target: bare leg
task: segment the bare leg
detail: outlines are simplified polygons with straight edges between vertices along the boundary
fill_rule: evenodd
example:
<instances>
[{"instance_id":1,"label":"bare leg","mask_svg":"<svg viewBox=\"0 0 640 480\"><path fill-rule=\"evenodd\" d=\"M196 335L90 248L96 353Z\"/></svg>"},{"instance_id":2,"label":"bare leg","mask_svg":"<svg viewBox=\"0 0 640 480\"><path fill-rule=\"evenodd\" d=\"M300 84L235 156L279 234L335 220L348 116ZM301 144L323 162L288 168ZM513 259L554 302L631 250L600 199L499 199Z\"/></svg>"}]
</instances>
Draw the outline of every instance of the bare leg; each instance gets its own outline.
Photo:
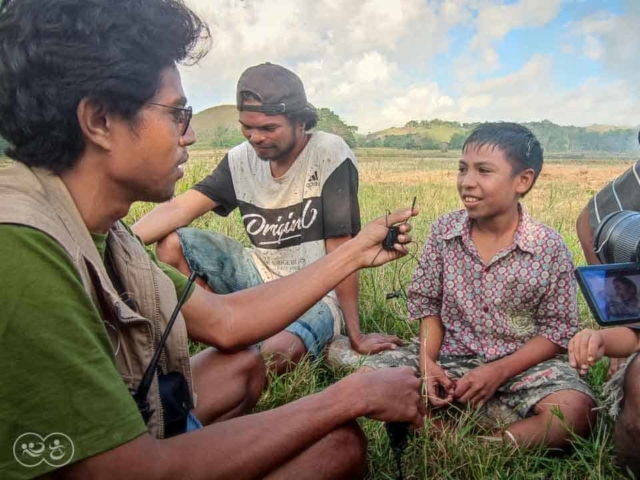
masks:
<instances>
[{"instance_id":1,"label":"bare leg","mask_svg":"<svg viewBox=\"0 0 640 480\"><path fill-rule=\"evenodd\" d=\"M366 439L363 433L355 421L353 421L332 432L312 446L295 457L291 461L280 467L265 478L269 480L282 480L286 479L299 480L312 479L316 480L361 479L364 475L366 464Z\"/></svg>"},{"instance_id":2,"label":"bare leg","mask_svg":"<svg viewBox=\"0 0 640 480\"><path fill-rule=\"evenodd\" d=\"M624 405L622 411L618 417L615 424L613 439L616 446L616 462L624 469L628 468L636 477L640 478L640 448L638 445L638 438L640 438L640 380L640 356L637 356L628 366L625 373L624 386Z\"/></svg>"},{"instance_id":3,"label":"bare leg","mask_svg":"<svg viewBox=\"0 0 640 480\"><path fill-rule=\"evenodd\" d=\"M172 232L157 243L156 249L156 253L159 260L167 264L172 266L186 276L190 276L192 272L191 271L189 265L184 256L178 234L176 232ZM201 277L196 278L196 283L207 291L213 291Z\"/></svg>"},{"instance_id":4,"label":"bare leg","mask_svg":"<svg viewBox=\"0 0 640 480\"><path fill-rule=\"evenodd\" d=\"M231 354L225 354L210 348L191 358L191 365L194 384L194 390L197 395L197 404L194 410L196 417L205 425L239 416L249 412L256 404L262 391L265 379L265 364L257 349L252 348Z\"/></svg>"},{"instance_id":5,"label":"bare leg","mask_svg":"<svg viewBox=\"0 0 640 480\"><path fill-rule=\"evenodd\" d=\"M305 346L301 339L296 335L287 331L283 331L266 340L262 345L261 350L262 355L267 359L270 370L274 371L278 375L291 370L297 365L306 352Z\"/></svg>"},{"instance_id":6,"label":"bare leg","mask_svg":"<svg viewBox=\"0 0 640 480\"><path fill-rule=\"evenodd\" d=\"M576 435L584 436L588 435L597 418L594 410L595 404L591 398L584 394L575 390L562 390L550 395L539 402L533 409L533 416L523 420L513 423L507 430L515 440L518 446L529 446L544 445L554 448L562 448L567 446L571 437L567 429L572 430ZM553 413L558 409L562 412L563 421Z\"/></svg>"}]
</instances>

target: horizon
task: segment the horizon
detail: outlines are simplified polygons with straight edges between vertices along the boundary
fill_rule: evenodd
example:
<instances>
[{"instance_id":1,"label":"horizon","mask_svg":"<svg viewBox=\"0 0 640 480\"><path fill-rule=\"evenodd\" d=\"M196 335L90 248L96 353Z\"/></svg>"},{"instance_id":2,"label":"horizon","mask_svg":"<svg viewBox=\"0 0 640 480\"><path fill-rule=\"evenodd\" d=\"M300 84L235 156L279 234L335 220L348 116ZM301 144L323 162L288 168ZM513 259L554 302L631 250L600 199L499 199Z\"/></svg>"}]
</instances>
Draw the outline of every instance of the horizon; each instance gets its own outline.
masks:
<instances>
[{"instance_id":1,"label":"horizon","mask_svg":"<svg viewBox=\"0 0 640 480\"><path fill-rule=\"evenodd\" d=\"M640 92L633 89L640 79L634 63L640 52L640 3L629 0L401 0L363 0L347 3L329 0L186 0L211 26L214 47L198 66L180 68L186 92L197 112L209 105L234 104L236 83L241 72L249 66L268 61L290 68L302 78L311 104L329 107L348 124L360 126L362 134L405 124L409 121L432 118L469 123L503 119L522 123L549 120L558 125L576 126L611 125L634 128L640 124Z\"/></svg>"},{"instance_id":2,"label":"horizon","mask_svg":"<svg viewBox=\"0 0 640 480\"><path fill-rule=\"evenodd\" d=\"M591 128L594 127L608 127L623 130L631 130L635 131L640 129L640 125L618 125L601 123L597 123L586 125L559 124L549 119L543 119L541 120L523 120L516 123L526 124L539 123L548 121L559 127ZM432 118L413 118L401 125L390 125L373 132L361 132L358 124L350 126L358 127L357 134L364 135L368 135L395 128L404 128L408 122L414 121L423 122L421 121L430 122L437 120L452 122L457 122L461 124L478 123L483 123L490 122L487 120L475 122L464 122L456 119L448 120L436 117ZM223 104L210 106L196 112L194 110L194 116L200 115L206 111L222 107L227 107L236 109L236 104L225 103ZM499 120L492 120L496 122L511 122L514 120L508 119L503 119ZM335 112L331 106L323 106L316 106L316 108L327 108ZM345 120L341 116L341 120Z\"/></svg>"}]
</instances>

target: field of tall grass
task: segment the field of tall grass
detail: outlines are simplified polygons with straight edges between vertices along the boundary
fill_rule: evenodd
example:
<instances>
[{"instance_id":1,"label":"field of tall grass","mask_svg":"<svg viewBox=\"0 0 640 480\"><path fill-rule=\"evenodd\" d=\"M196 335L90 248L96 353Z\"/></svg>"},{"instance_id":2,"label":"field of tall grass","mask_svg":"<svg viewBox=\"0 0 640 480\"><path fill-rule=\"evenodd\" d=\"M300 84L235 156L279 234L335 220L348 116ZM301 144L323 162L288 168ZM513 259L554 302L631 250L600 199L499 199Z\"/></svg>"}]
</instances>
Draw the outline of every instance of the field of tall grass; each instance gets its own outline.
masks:
<instances>
[{"instance_id":1,"label":"field of tall grass","mask_svg":"<svg viewBox=\"0 0 640 480\"><path fill-rule=\"evenodd\" d=\"M479 428L472 413L462 412L454 418L444 432L435 434L428 421L424 430L412 437L404 459L405 478L418 479L608 479L627 478L617 473L613 465L611 433L611 422L602 415L589 440L576 439L573 448L565 452L538 450L516 451L497 445L483 443L476 438ZM397 208L408 207L415 195L421 213L414 221L415 251L419 253L433 219L460 206L455 186L457 153L423 155L417 152L367 150L359 152L360 187L359 200L364 222ZM547 161L535 187L523 202L531 215L559 231L570 248L576 264L583 264L584 260L574 228L575 219L590 197L610 180L630 166L633 160L564 159ZM360 312L363 331L387 331L408 339L417 334L416 325L405 322L405 306L399 300L386 300L385 294L408 282L416 263L410 259L403 259L396 264L361 272ZM306 361L291 373L271 380L258 405L259 410L273 408L322 389L348 372L334 370L320 361ZM361 422L369 440L369 479L396 479L396 470L383 425L363 418ZM199 151L192 154L187 173L177 187L178 194L209 173L224 155L224 151ZM225 219L210 213L194 222L193 226L212 229L248 244L238 212ZM600 392L606 368L603 363L590 373L588 379L596 393ZM150 204L135 204L126 220L130 225L152 208ZM584 302L580 297L580 312L583 326L595 325Z\"/></svg>"}]
</instances>

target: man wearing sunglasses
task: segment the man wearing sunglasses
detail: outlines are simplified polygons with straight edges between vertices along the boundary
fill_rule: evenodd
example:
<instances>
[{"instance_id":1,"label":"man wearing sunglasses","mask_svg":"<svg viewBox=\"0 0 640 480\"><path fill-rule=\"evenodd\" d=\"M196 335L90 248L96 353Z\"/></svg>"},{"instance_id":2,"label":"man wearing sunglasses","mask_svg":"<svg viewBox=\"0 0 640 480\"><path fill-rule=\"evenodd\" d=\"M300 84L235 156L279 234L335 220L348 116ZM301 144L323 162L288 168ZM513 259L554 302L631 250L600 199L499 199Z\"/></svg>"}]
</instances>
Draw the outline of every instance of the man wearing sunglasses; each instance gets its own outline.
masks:
<instances>
[{"instance_id":1,"label":"man wearing sunglasses","mask_svg":"<svg viewBox=\"0 0 640 480\"><path fill-rule=\"evenodd\" d=\"M404 253L402 245L377 255L388 231L383 218L366 226L355 238L300 272L253 289L223 296L190 286L183 274L157 260L121 221L134 201L162 202L171 198L195 138L176 63L195 63L207 49L198 48L209 35L208 27L179 0L1 0L0 11L0 134L10 145L8 153L15 161L0 169L0 386L0 478L152 478L357 478L363 476L365 441L354 419L364 414L380 420L420 423L424 407L412 371L399 369L352 375L321 392L276 409L242 417L255 405L264 383L264 362L252 346L282 330L360 267L391 261ZM133 395L156 351L161 357L147 396L149 411ZM180 297L186 299L162 351L157 347ZM188 408L182 431L176 432L169 411ZM189 358L188 338L213 346ZM405 222L412 214L409 210L390 216L390 222ZM400 243L410 242L409 225L401 224ZM164 388L178 384L180 391ZM253 321L259 310L262 322Z\"/></svg>"},{"instance_id":2,"label":"man wearing sunglasses","mask_svg":"<svg viewBox=\"0 0 640 480\"><path fill-rule=\"evenodd\" d=\"M360 226L358 199L358 176L355 155L340 137L320 131L309 132L318 123L316 109L308 102L302 81L295 73L279 65L265 63L248 68L240 77L237 88L237 105L241 130L247 141L229 151L211 174L183 194L159 206L135 224L133 230L148 244L158 241L158 257L187 275L192 271L198 272L212 291L223 294L252 287L296 272L332 251L358 233ZM355 273L285 329L266 340L260 347L264 356L271 359L269 366L278 373L293 367L306 352L317 358L345 323L352 348L359 353L376 353L402 344L397 337L378 333L363 334L360 329L358 303L358 279ZM238 242L214 231L185 227L209 210L226 217L236 208L240 210L246 232L254 247L247 250Z\"/></svg>"}]
</instances>

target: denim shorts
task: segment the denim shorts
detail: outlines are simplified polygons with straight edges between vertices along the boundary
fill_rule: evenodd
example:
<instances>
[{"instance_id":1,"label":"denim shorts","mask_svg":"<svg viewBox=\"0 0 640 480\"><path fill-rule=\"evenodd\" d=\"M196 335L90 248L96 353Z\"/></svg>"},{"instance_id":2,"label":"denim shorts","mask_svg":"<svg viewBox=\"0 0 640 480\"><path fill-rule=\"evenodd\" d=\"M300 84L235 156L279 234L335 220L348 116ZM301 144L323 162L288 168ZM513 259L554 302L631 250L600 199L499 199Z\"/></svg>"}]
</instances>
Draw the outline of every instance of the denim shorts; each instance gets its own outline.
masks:
<instances>
[{"instance_id":1,"label":"denim shorts","mask_svg":"<svg viewBox=\"0 0 640 480\"><path fill-rule=\"evenodd\" d=\"M235 240L215 232L207 231L194 228L182 228L177 231L185 258L191 270L199 273L213 291L219 294L226 294L254 287L264 283L250 253L245 247ZM313 306L284 330L299 337L303 342L307 351L316 357L320 356L326 344L334 338L334 318L330 308L323 300Z\"/></svg>"},{"instance_id":2,"label":"denim shorts","mask_svg":"<svg viewBox=\"0 0 640 480\"><path fill-rule=\"evenodd\" d=\"M187 423L185 433L197 430L203 428L202 424L192 411L190 411L187 418Z\"/></svg>"}]
</instances>

